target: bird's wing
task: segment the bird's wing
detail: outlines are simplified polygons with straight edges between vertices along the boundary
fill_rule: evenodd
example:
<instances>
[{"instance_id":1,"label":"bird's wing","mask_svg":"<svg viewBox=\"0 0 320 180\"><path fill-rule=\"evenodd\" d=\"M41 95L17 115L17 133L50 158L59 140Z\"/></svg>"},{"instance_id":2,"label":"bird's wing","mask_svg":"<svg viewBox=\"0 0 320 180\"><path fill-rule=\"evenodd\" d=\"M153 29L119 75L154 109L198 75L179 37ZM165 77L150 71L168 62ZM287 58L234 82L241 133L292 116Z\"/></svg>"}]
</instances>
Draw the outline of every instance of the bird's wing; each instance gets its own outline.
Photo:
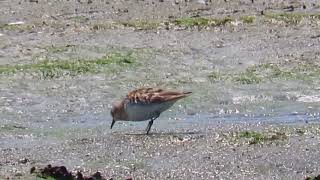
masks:
<instances>
[{"instance_id":1,"label":"bird's wing","mask_svg":"<svg viewBox=\"0 0 320 180\"><path fill-rule=\"evenodd\" d=\"M182 92L170 91L157 88L142 88L131 91L127 96L127 99L132 103L146 103L144 104L153 103L160 103L169 101L176 100L186 97L192 93L190 92Z\"/></svg>"}]
</instances>

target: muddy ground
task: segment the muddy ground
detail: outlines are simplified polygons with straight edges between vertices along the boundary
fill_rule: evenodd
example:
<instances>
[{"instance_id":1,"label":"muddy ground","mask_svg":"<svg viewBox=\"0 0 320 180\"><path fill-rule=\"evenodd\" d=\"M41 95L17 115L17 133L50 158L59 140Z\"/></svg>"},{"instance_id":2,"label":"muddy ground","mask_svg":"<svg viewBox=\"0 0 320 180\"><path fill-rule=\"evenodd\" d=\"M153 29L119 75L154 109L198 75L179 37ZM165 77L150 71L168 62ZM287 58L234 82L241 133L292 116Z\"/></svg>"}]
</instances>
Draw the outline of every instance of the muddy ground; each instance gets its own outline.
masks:
<instances>
[{"instance_id":1,"label":"muddy ground","mask_svg":"<svg viewBox=\"0 0 320 180\"><path fill-rule=\"evenodd\" d=\"M302 179L320 174L320 123L320 81L320 0L305 1L289 0L270 1L254 0L216 1L123 0L119 1L95 0L62 1L46 0L1 0L0 5L0 179L36 179L35 175L29 173L31 166L43 167L49 164L63 166L89 174L99 171L107 178L122 179L131 177L137 179ZM194 91L192 96L179 102L169 111L163 114L154 124L151 136L143 133L148 122L130 123L117 123L114 129L110 130L111 117L109 113L112 102L121 98L130 90L143 86L156 86L164 88Z\"/></svg>"}]
</instances>

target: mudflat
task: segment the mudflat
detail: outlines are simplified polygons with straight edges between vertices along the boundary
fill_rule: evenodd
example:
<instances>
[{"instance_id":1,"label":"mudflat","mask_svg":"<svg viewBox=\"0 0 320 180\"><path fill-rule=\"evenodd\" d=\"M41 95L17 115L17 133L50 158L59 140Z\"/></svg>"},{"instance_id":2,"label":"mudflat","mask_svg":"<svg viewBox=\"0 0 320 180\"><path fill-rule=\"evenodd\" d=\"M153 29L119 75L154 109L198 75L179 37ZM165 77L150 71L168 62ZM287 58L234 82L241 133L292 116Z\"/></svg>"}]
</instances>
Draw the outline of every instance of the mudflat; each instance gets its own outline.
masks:
<instances>
[{"instance_id":1,"label":"mudflat","mask_svg":"<svg viewBox=\"0 0 320 180\"><path fill-rule=\"evenodd\" d=\"M76 1L34 0L1 0L0 5L0 179L36 179L35 175L30 173L31 167L43 167L49 164L66 167L70 170L91 174L98 171L106 178L123 179L127 178L144 179L300 179L317 177L320 173L320 94L320 1L285 1L239 0L231 1L217 0L213 1L129 0L80 0ZM154 123L149 135L145 135L146 122L134 122L118 123L110 130L111 117L110 112L112 102L121 98L130 90L147 86L192 91L192 96L180 101L169 111L162 114Z\"/></svg>"}]
</instances>

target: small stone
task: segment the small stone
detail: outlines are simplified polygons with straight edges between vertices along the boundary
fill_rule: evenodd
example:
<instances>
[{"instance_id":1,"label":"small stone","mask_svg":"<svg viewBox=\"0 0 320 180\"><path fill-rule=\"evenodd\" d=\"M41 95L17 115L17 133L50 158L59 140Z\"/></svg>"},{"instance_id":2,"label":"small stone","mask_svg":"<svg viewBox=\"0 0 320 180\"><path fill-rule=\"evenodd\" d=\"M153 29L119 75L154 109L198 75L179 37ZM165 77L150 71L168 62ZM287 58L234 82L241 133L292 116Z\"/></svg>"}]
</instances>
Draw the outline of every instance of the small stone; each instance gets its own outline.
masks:
<instances>
[{"instance_id":1,"label":"small stone","mask_svg":"<svg viewBox=\"0 0 320 180\"><path fill-rule=\"evenodd\" d=\"M14 174L16 175L14 176L20 176L24 175L20 172L18 172Z\"/></svg>"},{"instance_id":2,"label":"small stone","mask_svg":"<svg viewBox=\"0 0 320 180\"><path fill-rule=\"evenodd\" d=\"M25 158L22 159L21 160L20 158L19 163L25 164L31 161L28 160L30 159Z\"/></svg>"}]
</instances>

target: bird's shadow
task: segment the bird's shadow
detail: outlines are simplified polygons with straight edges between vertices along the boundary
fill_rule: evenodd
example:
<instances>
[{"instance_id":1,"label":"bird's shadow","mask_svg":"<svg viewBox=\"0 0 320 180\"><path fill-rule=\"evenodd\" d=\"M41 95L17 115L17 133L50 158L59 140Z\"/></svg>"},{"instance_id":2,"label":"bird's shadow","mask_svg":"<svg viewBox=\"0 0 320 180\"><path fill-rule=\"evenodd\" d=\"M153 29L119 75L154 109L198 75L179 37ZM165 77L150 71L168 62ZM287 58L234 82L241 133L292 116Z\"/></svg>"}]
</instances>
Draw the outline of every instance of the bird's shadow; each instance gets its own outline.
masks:
<instances>
[{"instance_id":1,"label":"bird's shadow","mask_svg":"<svg viewBox=\"0 0 320 180\"><path fill-rule=\"evenodd\" d=\"M203 133L200 131L191 131L189 132L150 132L149 134L143 133L125 133L125 135L136 136L145 136L154 137L169 136L186 135L194 135Z\"/></svg>"}]
</instances>

